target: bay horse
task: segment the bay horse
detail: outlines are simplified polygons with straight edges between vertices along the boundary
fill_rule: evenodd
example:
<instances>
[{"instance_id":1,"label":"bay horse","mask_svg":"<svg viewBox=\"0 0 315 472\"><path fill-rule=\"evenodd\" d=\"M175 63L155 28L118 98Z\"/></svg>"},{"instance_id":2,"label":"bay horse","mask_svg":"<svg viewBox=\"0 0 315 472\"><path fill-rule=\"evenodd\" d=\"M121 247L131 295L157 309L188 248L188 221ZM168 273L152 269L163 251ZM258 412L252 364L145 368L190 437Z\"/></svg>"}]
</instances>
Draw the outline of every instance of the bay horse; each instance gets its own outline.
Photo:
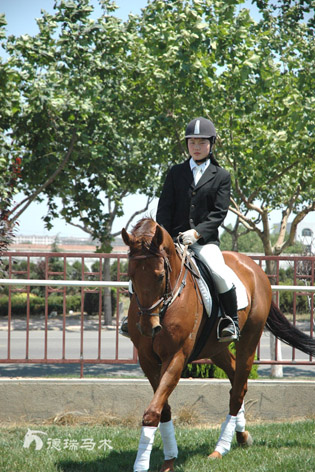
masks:
<instances>
[{"instance_id":1,"label":"bay horse","mask_svg":"<svg viewBox=\"0 0 315 472\"><path fill-rule=\"evenodd\" d=\"M178 452L168 399L177 384L201 333L206 318L203 314L203 305L198 287L193 275L187 268L185 262L177 252L173 240L167 231L150 218L142 218L129 234L124 228L121 235L129 250L129 264L128 273L132 283L134 292L131 299L128 315L128 330L132 341L138 351L139 362L153 389L154 395L143 416L142 427L137 456L134 465L135 472L148 470L155 432L159 425L162 438L164 451L164 462L160 472L170 472L174 470L174 462ZM218 343L215 325L199 355L199 359L211 359L215 364L226 372L232 387L230 391L229 412L221 428L221 434L215 449L208 458L219 459L230 450L231 442L235 431L239 445L251 445L252 439L245 427L244 398L247 391L247 381L254 360L256 349L265 325L276 337L309 354L315 355L315 340L300 331L287 321L284 316L272 301L272 292L270 283L264 271L248 256L234 252L223 252L225 262L238 276L245 286L249 303L247 307L238 312L241 335L236 345L236 357L228 350L228 343Z\"/></svg>"}]
</instances>

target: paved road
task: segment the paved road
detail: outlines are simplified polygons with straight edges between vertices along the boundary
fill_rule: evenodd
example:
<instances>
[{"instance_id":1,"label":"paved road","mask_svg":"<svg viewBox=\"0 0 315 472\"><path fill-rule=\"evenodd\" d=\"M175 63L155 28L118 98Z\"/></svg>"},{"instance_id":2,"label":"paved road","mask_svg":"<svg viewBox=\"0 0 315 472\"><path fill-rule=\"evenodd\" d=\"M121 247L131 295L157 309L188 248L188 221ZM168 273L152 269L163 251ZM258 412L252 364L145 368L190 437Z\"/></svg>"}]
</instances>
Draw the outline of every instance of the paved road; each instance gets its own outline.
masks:
<instances>
[{"instance_id":1,"label":"paved road","mask_svg":"<svg viewBox=\"0 0 315 472\"><path fill-rule=\"evenodd\" d=\"M0 364L0 376L40 376L63 375L75 376L80 374L80 366L76 364L51 364L47 365L41 364ZM84 366L84 375L93 375L130 376L143 377L143 373L138 365L93 364ZM39 318L31 321L29 336L29 358L35 358L39 359L44 357L45 336L44 331L44 318ZM66 343L65 358L70 359L80 358L80 344L81 338L80 325L77 317L68 318L65 331ZM62 344L63 332L62 319L49 319L49 328L47 338L47 353L49 359L62 359ZM25 358L26 344L25 320L16 319L12 322L11 341L11 359ZM98 354L98 319L90 319L84 330L84 345L83 358L88 359L96 359ZM115 359L116 332L114 328L101 328L101 359ZM315 379L315 366L300 366L283 366L284 377L290 377L301 376ZM125 337L119 336L118 342L120 359L131 359L133 354L133 347L131 341ZM0 320L0 359L7 358L7 320ZM261 342L260 359L270 359L269 353L270 337L269 333L264 333ZM282 343L282 359L292 359L292 348ZM261 365L258 370L261 376L269 376L271 372L270 366ZM309 360L308 356L299 351L295 351L295 358L301 360Z\"/></svg>"}]
</instances>

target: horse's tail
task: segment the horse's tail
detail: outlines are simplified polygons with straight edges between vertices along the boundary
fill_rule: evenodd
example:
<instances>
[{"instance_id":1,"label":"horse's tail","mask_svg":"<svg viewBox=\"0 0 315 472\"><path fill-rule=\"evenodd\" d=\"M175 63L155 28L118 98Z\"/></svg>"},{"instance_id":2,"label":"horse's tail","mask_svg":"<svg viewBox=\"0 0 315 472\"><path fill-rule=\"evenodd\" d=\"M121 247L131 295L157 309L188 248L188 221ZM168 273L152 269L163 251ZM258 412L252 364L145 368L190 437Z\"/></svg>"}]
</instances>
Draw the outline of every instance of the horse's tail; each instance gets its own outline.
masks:
<instances>
[{"instance_id":1,"label":"horse's tail","mask_svg":"<svg viewBox=\"0 0 315 472\"><path fill-rule=\"evenodd\" d=\"M278 339L291 346L305 353L310 355L315 356L315 339L304 333L297 328L287 320L287 319L274 302L272 302L269 314L266 322L266 326Z\"/></svg>"}]
</instances>

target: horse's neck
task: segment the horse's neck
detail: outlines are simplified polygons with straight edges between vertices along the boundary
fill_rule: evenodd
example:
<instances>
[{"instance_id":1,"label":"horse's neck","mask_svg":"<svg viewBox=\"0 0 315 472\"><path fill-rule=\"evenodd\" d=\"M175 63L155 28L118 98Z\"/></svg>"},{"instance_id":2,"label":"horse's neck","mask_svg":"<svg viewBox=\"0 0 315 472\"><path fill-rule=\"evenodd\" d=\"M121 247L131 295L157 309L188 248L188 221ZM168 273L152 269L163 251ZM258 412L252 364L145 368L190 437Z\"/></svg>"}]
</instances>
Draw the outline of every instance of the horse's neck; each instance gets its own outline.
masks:
<instances>
[{"instance_id":1,"label":"horse's neck","mask_svg":"<svg viewBox=\"0 0 315 472\"><path fill-rule=\"evenodd\" d=\"M179 250L175 247L174 246L174 250L170 256L170 263L172 271L171 272L171 278L173 283L176 282L180 274L181 270L183 257Z\"/></svg>"}]
</instances>

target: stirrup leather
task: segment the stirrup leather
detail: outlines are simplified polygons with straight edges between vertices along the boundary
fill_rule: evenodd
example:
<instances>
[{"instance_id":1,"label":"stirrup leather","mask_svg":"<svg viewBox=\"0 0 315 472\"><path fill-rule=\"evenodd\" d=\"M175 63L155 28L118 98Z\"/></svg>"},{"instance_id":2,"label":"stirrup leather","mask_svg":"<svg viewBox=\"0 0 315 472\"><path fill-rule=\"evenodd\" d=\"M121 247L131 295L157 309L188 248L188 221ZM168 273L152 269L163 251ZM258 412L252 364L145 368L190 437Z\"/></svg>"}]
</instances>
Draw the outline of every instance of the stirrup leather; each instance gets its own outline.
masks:
<instances>
[{"instance_id":1,"label":"stirrup leather","mask_svg":"<svg viewBox=\"0 0 315 472\"><path fill-rule=\"evenodd\" d=\"M224 315L226 316L220 318L217 327L217 338L219 342L229 342L240 339L239 338L239 328L231 317L227 315ZM232 328L234 332L233 333L231 329L231 334L227 336L221 336L221 330L224 330L228 325L230 329L231 328ZM225 322L226 326L222 327L221 326L221 322Z\"/></svg>"}]
</instances>

